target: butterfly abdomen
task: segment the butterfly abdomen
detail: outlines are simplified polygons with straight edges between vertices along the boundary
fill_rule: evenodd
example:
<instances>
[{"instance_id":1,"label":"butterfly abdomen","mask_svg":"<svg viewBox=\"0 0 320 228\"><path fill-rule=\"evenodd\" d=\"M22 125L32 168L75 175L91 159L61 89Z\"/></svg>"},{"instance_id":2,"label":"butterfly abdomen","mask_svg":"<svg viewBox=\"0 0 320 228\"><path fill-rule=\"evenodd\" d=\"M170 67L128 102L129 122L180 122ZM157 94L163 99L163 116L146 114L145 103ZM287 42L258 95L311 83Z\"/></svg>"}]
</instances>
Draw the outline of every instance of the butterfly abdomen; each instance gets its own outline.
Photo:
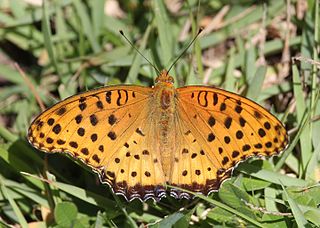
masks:
<instances>
[{"instance_id":1,"label":"butterfly abdomen","mask_svg":"<svg viewBox=\"0 0 320 228\"><path fill-rule=\"evenodd\" d=\"M161 162L164 173L166 177L170 176L172 159L175 142L174 131L173 125L174 127L175 99L175 89L172 84L169 86L164 82L160 83L156 85L155 90L155 101L157 104L157 110L155 110L154 119L156 121L157 129L157 140L159 140L158 147L159 145L158 151L159 150L161 157Z\"/></svg>"}]
</instances>

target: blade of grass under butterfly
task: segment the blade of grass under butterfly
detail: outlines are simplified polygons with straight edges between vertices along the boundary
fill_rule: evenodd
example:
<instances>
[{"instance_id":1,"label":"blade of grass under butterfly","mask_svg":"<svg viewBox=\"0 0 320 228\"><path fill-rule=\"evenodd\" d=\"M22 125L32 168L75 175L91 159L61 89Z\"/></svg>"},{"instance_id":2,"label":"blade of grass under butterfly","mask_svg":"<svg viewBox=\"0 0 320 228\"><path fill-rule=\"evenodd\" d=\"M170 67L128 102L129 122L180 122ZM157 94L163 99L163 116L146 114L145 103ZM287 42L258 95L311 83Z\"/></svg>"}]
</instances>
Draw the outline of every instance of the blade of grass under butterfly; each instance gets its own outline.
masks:
<instances>
[{"instance_id":1,"label":"blade of grass under butterfly","mask_svg":"<svg viewBox=\"0 0 320 228\"><path fill-rule=\"evenodd\" d=\"M29 185L19 183L11 180L5 180L5 185L18 193L26 197L32 201L43 206L48 207L49 207L47 200L43 196L40 192L35 190L34 188L27 186Z\"/></svg>"},{"instance_id":2,"label":"blade of grass under butterfly","mask_svg":"<svg viewBox=\"0 0 320 228\"><path fill-rule=\"evenodd\" d=\"M177 189L184 191L201 199L206 201L231 213L236 214L236 215L253 224L258 227L263 227L263 225L250 217L220 202L216 200L210 198L203 195L192 192L185 189L179 188L175 186L173 186L167 185L167 186L176 188Z\"/></svg>"},{"instance_id":3,"label":"blade of grass under butterfly","mask_svg":"<svg viewBox=\"0 0 320 228\"><path fill-rule=\"evenodd\" d=\"M105 208L108 210L112 209L114 213L115 211L116 213L117 209L115 209L114 202L111 200L107 199L107 198L96 194L78 187L71 185L59 182L52 182L51 184L63 191L86 202L96 206L100 206Z\"/></svg>"},{"instance_id":4,"label":"blade of grass under butterfly","mask_svg":"<svg viewBox=\"0 0 320 228\"><path fill-rule=\"evenodd\" d=\"M264 195L265 207L267 211L278 211L278 209L276 203L274 199L276 199L277 195L276 193L276 189L271 187L266 187L264 190Z\"/></svg>"},{"instance_id":5,"label":"blade of grass under butterfly","mask_svg":"<svg viewBox=\"0 0 320 228\"><path fill-rule=\"evenodd\" d=\"M312 180L316 180L317 179L317 175L319 170L318 167L320 156L320 142L317 147L314 150L311 158L306 171L306 177L307 177Z\"/></svg>"},{"instance_id":6,"label":"blade of grass under butterfly","mask_svg":"<svg viewBox=\"0 0 320 228\"><path fill-rule=\"evenodd\" d=\"M287 199L292 212L298 227L306 227L308 226L308 222L305 218L299 206L289 195L286 190L284 186L282 184L282 187L284 194Z\"/></svg>"},{"instance_id":7,"label":"blade of grass under butterfly","mask_svg":"<svg viewBox=\"0 0 320 228\"><path fill-rule=\"evenodd\" d=\"M269 182L271 183L278 184L283 184L286 186L299 186L303 187L308 185L307 181L300 179L299 179L285 175L279 174L279 173L275 171L263 170L257 170L257 167L250 164L245 164L245 167L241 165L237 166L237 170L250 175Z\"/></svg>"},{"instance_id":8,"label":"blade of grass under butterfly","mask_svg":"<svg viewBox=\"0 0 320 228\"><path fill-rule=\"evenodd\" d=\"M20 208L12 197L10 193L8 191L6 186L5 185L4 179L0 174L0 187L1 191L5 198L6 199L7 199L14 212L17 217L17 219L22 227L25 228L29 227L28 226L28 224L24 217L22 212L20 209Z\"/></svg>"},{"instance_id":9,"label":"blade of grass under butterfly","mask_svg":"<svg viewBox=\"0 0 320 228\"><path fill-rule=\"evenodd\" d=\"M11 133L7 128L0 126L0 134L1 138L2 138L7 141L9 142L13 142L17 140L18 138L18 136Z\"/></svg>"},{"instance_id":10,"label":"blade of grass under butterfly","mask_svg":"<svg viewBox=\"0 0 320 228\"><path fill-rule=\"evenodd\" d=\"M279 160L275 166L275 171L279 171L286 161L286 160L290 153L292 153L293 149L295 148L298 143L299 142L301 133L304 129L306 125L308 120L309 120L310 113L308 113L304 115L303 118L299 124L299 129L293 140L290 143L288 147L281 155Z\"/></svg>"}]
</instances>

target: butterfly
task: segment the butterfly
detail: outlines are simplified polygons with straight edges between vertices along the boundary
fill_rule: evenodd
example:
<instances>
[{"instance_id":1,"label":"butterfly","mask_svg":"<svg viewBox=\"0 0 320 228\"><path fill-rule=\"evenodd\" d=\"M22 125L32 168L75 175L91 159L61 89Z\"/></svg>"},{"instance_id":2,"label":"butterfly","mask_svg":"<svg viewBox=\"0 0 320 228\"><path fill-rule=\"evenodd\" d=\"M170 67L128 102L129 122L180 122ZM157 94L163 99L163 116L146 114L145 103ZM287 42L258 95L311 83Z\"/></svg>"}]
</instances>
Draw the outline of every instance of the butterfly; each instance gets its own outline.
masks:
<instances>
[{"instance_id":1,"label":"butterfly","mask_svg":"<svg viewBox=\"0 0 320 228\"><path fill-rule=\"evenodd\" d=\"M68 154L82 161L98 174L102 183L107 183L116 194L123 195L128 201L137 198L144 200L151 198L159 200L166 195L166 184L206 195L219 189L222 182L231 176L232 171L237 164L253 156L269 156L276 155L285 150L288 144L288 135L282 123L274 116L258 104L242 96L213 87L203 86L188 86L177 88L173 86L174 80L164 69L156 79L154 87L127 85L108 86L78 94L63 100L39 115L32 123L28 132L28 140L35 148L50 153L59 152ZM175 188L170 188L170 195L177 198L190 198L190 194Z\"/></svg>"}]
</instances>

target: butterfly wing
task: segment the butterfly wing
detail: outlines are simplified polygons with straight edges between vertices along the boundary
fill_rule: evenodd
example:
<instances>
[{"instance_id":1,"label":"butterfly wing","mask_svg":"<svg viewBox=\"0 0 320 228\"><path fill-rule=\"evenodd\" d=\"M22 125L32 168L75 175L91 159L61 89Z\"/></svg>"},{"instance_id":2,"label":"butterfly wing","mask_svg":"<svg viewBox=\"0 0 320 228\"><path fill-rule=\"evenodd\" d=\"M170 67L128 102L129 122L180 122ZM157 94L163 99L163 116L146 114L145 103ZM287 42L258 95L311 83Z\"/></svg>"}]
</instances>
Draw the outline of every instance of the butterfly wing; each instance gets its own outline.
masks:
<instances>
[{"instance_id":1,"label":"butterfly wing","mask_svg":"<svg viewBox=\"0 0 320 228\"><path fill-rule=\"evenodd\" d=\"M190 190L207 194L210 192L218 189L222 181L230 176L233 168L240 162L252 156L270 156L278 154L285 149L288 143L288 137L285 129L279 120L259 105L248 99L240 96L220 89L201 86L188 86L177 89L177 94L176 131L179 132L179 139L180 143L175 156L179 162L174 163L173 168L173 173L170 179L170 183ZM188 197L186 194L173 189L171 194L177 197Z\"/></svg>"},{"instance_id":2,"label":"butterfly wing","mask_svg":"<svg viewBox=\"0 0 320 228\"><path fill-rule=\"evenodd\" d=\"M98 173L101 181L110 185L117 194L124 195L128 199L139 198L146 199L152 197L157 198L162 196L164 191L162 187L164 183L164 176L160 164L153 162L159 159L157 154L152 154L153 150L151 145L147 145L147 141L152 139L154 133L150 127L146 126L148 116L148 110L152 93L152 89L147 87L133 86L111 86L94 90L70 97L58 103L41 114L34 120L29 129L28 134L28 140L35 147L46 152L64 152L69 154L74 157L78 158ZM149 171L143 170L143 167L148 167Z\"/></svg>"}]
</instances>

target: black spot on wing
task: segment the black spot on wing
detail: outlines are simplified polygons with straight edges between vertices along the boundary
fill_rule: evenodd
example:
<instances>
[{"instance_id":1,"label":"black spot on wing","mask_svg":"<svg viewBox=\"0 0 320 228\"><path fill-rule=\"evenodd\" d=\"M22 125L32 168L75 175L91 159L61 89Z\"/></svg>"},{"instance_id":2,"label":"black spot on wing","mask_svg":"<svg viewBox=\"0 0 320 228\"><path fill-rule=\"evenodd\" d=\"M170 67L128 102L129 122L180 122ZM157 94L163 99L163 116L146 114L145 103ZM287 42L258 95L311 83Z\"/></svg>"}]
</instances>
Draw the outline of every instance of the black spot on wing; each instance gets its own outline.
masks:
<instances>
[{"instance_id":1,"label":"black spot on wing","mask_svg":"<svg viewBox=\"0 0 320 228\"><path fill-rule=\"evenodd\" d=\"M66 108L65 107L61 107L61 108L57 110L56 114L60 116L64 114L66 112Z\"/></svg>"},{"instance_id":2,"label":"black spot on wing","mask_svg":"<svg viewBox=\"0 0 320 228\"><path fill-rule=\"evenodd\" d=\"M199 105L201 105L203 107L207 107L208 105L208 101L207 97L208 93L207 91L200 91L198 94L197 100Z\"/></svg>"},{"instance_id":3,"label":"black spot on wing","mask_svg":"<svg viewBox=\"0 0 320 228\"><path fill-rule=\"evenodd\" d=\"M111 91L107 91L106 94L106 101L108 104L112 104L111 103L112 92Z\"/></svg>"},{"instance_id":4,"label":"black spot on wing","mask_svg":"<svg viewBox=\"0 0 320 228\"><path fill-rule=\"evenodd\" d=\"M125 90L117 90L118 96L117 100L117 104L118 106L125 105L127 103L128 99L128 92ZM122 93L124 93L124 99L122 99L123 97L122 98Z\"/></svg>"}]
</instances>

